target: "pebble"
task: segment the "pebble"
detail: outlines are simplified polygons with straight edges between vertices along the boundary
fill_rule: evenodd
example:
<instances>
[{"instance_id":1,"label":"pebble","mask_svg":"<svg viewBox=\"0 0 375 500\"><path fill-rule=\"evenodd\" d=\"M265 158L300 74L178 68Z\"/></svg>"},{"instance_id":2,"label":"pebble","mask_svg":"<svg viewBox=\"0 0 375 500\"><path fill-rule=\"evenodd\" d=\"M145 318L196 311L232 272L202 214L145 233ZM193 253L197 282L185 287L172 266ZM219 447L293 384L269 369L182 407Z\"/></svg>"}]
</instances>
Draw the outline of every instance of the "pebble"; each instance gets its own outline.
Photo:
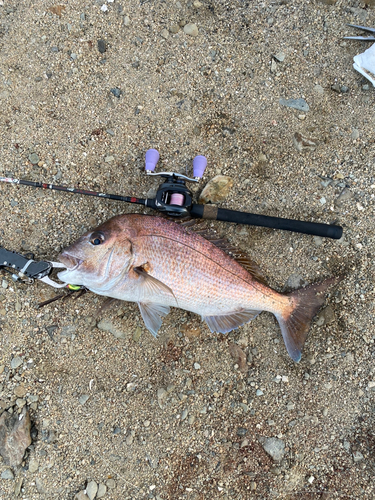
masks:
<instances>
[{"instance_id":1,"label":"pebble","mask_svg":"<svg viewBox=\"0 0 375 500\"><path fill-rule=\"evenodd\" d=\"M200 364L196 362L195 364L194 362L194 369L198 370L202 367L201 366Z\"/></svg>"},{"instance_id":2,"label":"pebble","mask_svg":"<svg viewBox=\"0 0 375 500\"><path fill-rule=\"evenodd\" d=\"M16 480L15 482L14 489L14 496L17 497L20 495L21 489L23 482L23 478L20 474Z\"/></svg>"},{"instance_id":3,"label":"pebble","mask_svg":"<svg viewBox=\"0 0 375 500\"><path fill-rule=\"evenodd\" d=\"M125 332L123 332L117 329L110 320L106 319L102 319L97 325L97 326L100 330L109 332L119 339L123 339L127 337L126 336Z\"/></svg>"},{"instance_id":4,"label":"pebble","mask_svg":"<svg viewBox=\"0 0 375 500\"><path fill-rule=\"evenodd\" d=\"M116 98L120 98L121 94L122 96L122 90L117 87L115 88L111 88L110 91Z\"/></svg>"},{"instance_id":5,"label":"pebble","mask_svg":"<svg viewBox=\"0 0 375 500\"><path fill-rule=\"evenodd\" d=\"M29 472L34 473L38 470L39 466L39 463L37 459L33 458L31 458L29 464Z\"/></svg>"},{"instance_id":6,"label":"pebble","mask_svg":"<svg viewBox=\"0 0 375 500\"><path fill-rule=\"evenodd\" d=\"M285 454L285 443L281 439L273 437L269 438L264 438L260 441L265 451L271 456L274 461L278 462L282 460Z\"/></svg>"},{"instance_id":7,"label":"pebble","mask_svg":"<svg viewBox=\"0 0 375 500\"><path fill-rule=\"evenodd\" d=\"M359 133L358 129L353 129L351 135L351 139L353 140L357 140L359 137Z\"/></svg>"},{"instance_id":8,"label":"pebble","mask_svg":"<svg viewBox=\"0 0 375 500\"><path fill-rule=\"evenodd\" d=\"M150 426L151 422L149 420L145 420L144 423L144 427L146 427L146 428Z\"/></svg>"},{"instance_id":9,"label":"pebble","mask_svg":"<svg viewBox=\"0 0 375 500\"><path fill-rule=\"evenodd\" d=\"M104 53L105 53L107 49L107 45L105 41L106 40L100 39L97 42L98 51L103 54Z\"/></svg>"},{"instance_id":10,"label":"pebble","mask_svg":"<svg viewBox=\"0 0 375 500\"><path fill-rule=\"evenodd\" d=\"M167 39L169 38L169 32L168 30L164 28L161 32L160 34L162 38Z\"/></svg>"},{"instance_id":11,"label":"pebble","mask_svg":"<svg viewBox=\"0 0 375 500\"><path fill-rule=\"evenodd\" d=\"M321 85L317 84L318 85L315 85L313 89L315 93L319 94L323 94L324 93L324 89Z\"/></svg>"},{"instance_id":12,"label":"pebble","mask_svg":"<svg viewBox=\"0 0 375 500\"><path fill-rule=\"evenodd\" d=\"M7 280L3 279L2 282L2 287L3 289L7 289L8 288L8 284Z\"/></svg>"},{"instance_id":13,"label":"pebble","mask_svg":"<svg viewBox=\"0 0 375 500\"><path fill-rule=\"evenodd\" d=\"M321 326L329 324L335 321L335 316L333 308L329 305L326 307L320 312L316 321L317 326Z\"/></svg>"},{"instance_id":14,"label":"pebble","mask_svg":"<svg viewBox=\"0 0 375 500\"><path fill-rule=\"evenodd\" d=\"M340 86L339 84L333 84L335 85L331 85L331 90L338 93L346 93L350 90L349 89L348 87L344 85Z\"/></svg>"},{"instance_id":15,"label":"pebble","mask_svg":"<svg viewBox=\"0 0 375 500\"><path fill-rule=\"evenodd\" d=\"M28 158L29 158L29 160L33 165L37 165L38 164L40 160L38 155L35 153L31 153Z\"/></svg>"},{"instance_id":16,"label":"pebble","mask_svg":"<svg viewBox=\"0 0 375 500\"><path fill-rule=\"evenodd\" d=\"M355 463L357 463L363 460L364 458L363 454L361 452L357 451L353 453L353 459Z\"/></svg>"},{"instance_id":17,"label":"pebble","mask_svg":"<svg viewBox=\"0 0 375 500\"><path fill-rule=\"evenodd\" d=\"M259 389L256 391L256 396L260 396L264 395L263 391Z\"/></svg>"},{"instance_id":18,"label":"pebble","mask_svg":"<svg viewBox=\"0 0 375 500\"><path fill-rule=\"evenodd\" d=\"M198 30L197 26L193 23L189 23L184 26L184 30L185 34L186 34L193 37L197 37L198 35Z\"/></svg>"},{"instance_id":19,"label":"pebble","mask_svg":"<svg viewBox=\"0 0 375 500\"><path fill-rule=\"evenodd\" d=\"M89 498L85 493L85 491L81 491L75 495L74 500L89 500Z\"/></svg>"},{"instance_id":20,"label":"pebble","mask_svg":"<svg viewBox=\"0 0 375 500\"><path fill-rule=\"evenodd\" d=\"M334 203L335 203L336 206L340 207L342 204L343 203L353 198L354 196L354 195L349 189L345 188L344 188L342 192L340 194L336 199Z\"/></svg>"},{"instance_id":21,"label":"pebble","mask_svg":"<svg viewBox=\"0 0 375 500\"><path fill-rule=\"evenodd\" d=\"M205 203L203 204L212 203L217 203L223 201L228 196L231 189L234 183L232 178L228 176L217 175L207 183L201 194L199 198L199 203Z\"/></svg>"},{"instance_id":22,"label":"pebble","mask_svg":"<svg viewBox=\"0 0 375 500\"><path fill-rule=\"evenodd\" d=\"M14 393L17 397L22 398L24 397L27 391L26 390L24 386L20 385L19 385L15 387L14 392Z\"/></svg>"},{"instance_id":23,"label":"pebble","mask_svg":"<svg viewBox=\"0 0 375 500\"><path fill-rule=\"evenodd\" d=\"M106 484L108 488L113 489L116 487L116 483L115 483L114 479L110 479L106 481Z\"/></svg>"},{"instance_id":24,"label":"pebble","mask_svg":"<svg viewBox=\"0 0 375 500\"><path fill-rule=\"evenodd\" d=\"M248 368L247 364L247 360L245 352L236 344L232 342L229 346L229 352L232 357L237 364L241 372L246 372Z\"/></svg>"},{"instance_id":25,"label":"pebble","mask_svg":"<svg viewBox=\"0 0 375 500\"><path fill-rule=\"evenodd\" d=\"M114 156L108 156L106 157L105 158L105 162L107 163L111 163L115 160Z\"/></svg>"},{"instance_id":26,"label":"pebble","mask_svg":"<svg viewBox=\"0 0 375 500\"><path fill-rule=\"evenodd\" d=\"M130 24L130 19L126 14L124 17L123 23L125 26L129 26Z\"/></svg>"},{"instance_id":27,"label":"pebble","mask_svg":"<svg viewBox=\"0 0 375 500\"><path fill-rule=\"evenodd\" d=\"M285 57L286 57L284 52L282 51L278 52L278 53L274 55L274 57L277 61L282 63L285 59Z\"/></svg>"},{"instance_id":28,"label":"pebble","mask_svg":"<svg viewBox=\"0 0 375 500\"><path fill-rule=\"evenodd\" d=\"M297 151L301 152L306 150L310 150L311 151L315 150L317 143L311 139L305 136L298 132L297 131L294 135L293 139L293 143Z\"/></svg>"},{"instance_id":29,"label":"pebble","mask_svg":"<svg viewBox=\"0 0 375 500\"><path fill-rule=\"evenodd\" d=\"M181 421L185 420L186 419L188 414L188 410L186 409L184 409L181 415Z\"/></svg>"},{"instance_id":30,"label":"pebble","mask_svg":"<svg viewBox=\"0 0 375 500\"><path fill-rule=\"evenodd\" d=\"M102 483L100 483L98 487L97 496L96 496L98 499L104 497L106 493L107 489L106 485Z\"/></svg>"},{"instance_id":31,"label":"pebble","mask_svg":"<svg viewBox=\"0 0 375 500\"><path fill-rule=\"evenodd\" d=\"M237 435L240 436L244 436L248 433L248 429L244 428L238 428L237 431Z\"/></svg>"},{"instance_id":32,"label":"pebble","mask_svg":"<svg viewBox=\"0 0 375 500\"><path fill-rule=\"evenodd\" d=\"M94 500L98 490L98 486L96 482L94 481L90 481L87 485L86 489L86 493L90 500Z\"/></svg>"},{"instance_id":33,"label":"pebble","mask_svg":"<svg viewBox=\"0 0 375 500\"><path fill-rule=\"evenodd\" d=\"M134 342L138 342L140 340L142 333L142 328L139 326L138 325L134 333L132 338Z\"/></svg>"},{"instance_id":34,"label":"pebble","mask_svg":"<svg viewBox=\"0 0 375 500\"><path fill-rule=\"evenodd\" d=\"M88 400L90 396L86 394L85 394L79 397L79 403L82 405L84 405Z\"/></svg>"},{"instance_id":35,"label":"pebble","mask_svg":"<svg viewBox=\"0 0 375 500\"><path fill-rule=\"evenodd\" d=\"M0 454L3 458L5 464L14 467L21 464L26 448L28 448L32 442L30 434L31 425L29 412L24 407L21 414L13 413L12 415L7 412L3 413L0 418Z\"/></svg>"},{"instance_id":36,"label":"pebble","mask_svg":"<svg viewBox=\"0 0 375 500\"><path fill-rule=\"evenodd\" d=\"M280 98L279 100L279 104L283 106L290 107L296 109L300 111L307 112L309 111L309 107L307 103L304 99L300 98L296 99L288 99Z\"/></svg>"},{"instance_id":37,"label":"pebble","mask_svg":"<svg viewBox=\"0 0 375 500\"><path fill-rule=\"evenodd\" d=\"M1 473L1 478L4 479L14 479L14 475L11 469L7 469Z\"/></svg>"},{"instance_id":38,"label":"pebble","mask_svg":"<svg viewBox=\"0 0 375 500\"><path fill-rule=\"evenodd\" d=\"M133 442L133 437L130 433L126 438L125 440L126 444L126 445L130 446Z\"/></svg>"},{"instance_id":39,"label":"pebble","mask_svg":"<svg viewBox=\"0 0 375 500\"><path fill-rule=\"evenodd\" d=\"M16 369L20 366L22 365L23 361L18 355L11 360L11 367L12 369Z\"/></svg>"},{"instance_id":40,"label":"pebble","mask_svg":"<svg viewBox=\"0 0 375 500\"><path fill-rule=\"evenodd\" d=\"M179 32L180 30L180 26L177 24L172 25L169 29L169 31L173 34L175 34Z\"/></svg>"}]
</instances>

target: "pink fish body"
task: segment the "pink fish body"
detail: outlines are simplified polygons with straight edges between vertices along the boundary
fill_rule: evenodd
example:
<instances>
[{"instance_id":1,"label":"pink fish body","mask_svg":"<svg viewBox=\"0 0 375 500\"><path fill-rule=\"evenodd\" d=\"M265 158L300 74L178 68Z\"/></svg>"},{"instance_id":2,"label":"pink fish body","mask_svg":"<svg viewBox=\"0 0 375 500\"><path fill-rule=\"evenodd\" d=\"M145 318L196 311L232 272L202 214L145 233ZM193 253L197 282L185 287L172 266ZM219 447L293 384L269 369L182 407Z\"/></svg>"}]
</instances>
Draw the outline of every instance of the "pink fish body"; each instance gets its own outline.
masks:
<instances>
[{"instance_id":1,"label":"pink fish body","mask_svg":"<svg viewBox=\"0 0 375 500\"><path fill-rule=\"evenodd\" d=\"M60 254L59 259L68 269L58 274L61 281L84 286L97 294L137 303L146 326L155 337L164 317L173 306L199 314L213 332L226 333L248 322L263 310L274 314L279 322L288 352L295 361L299 361L311 321L323 302L325 289L338 280L334 278L287 294L278 293L260 282L235 260L211 242L180 225L162 218L136 214L128 214L114 217L95 229L87 233Z\"/></svg>"}]
</instances>

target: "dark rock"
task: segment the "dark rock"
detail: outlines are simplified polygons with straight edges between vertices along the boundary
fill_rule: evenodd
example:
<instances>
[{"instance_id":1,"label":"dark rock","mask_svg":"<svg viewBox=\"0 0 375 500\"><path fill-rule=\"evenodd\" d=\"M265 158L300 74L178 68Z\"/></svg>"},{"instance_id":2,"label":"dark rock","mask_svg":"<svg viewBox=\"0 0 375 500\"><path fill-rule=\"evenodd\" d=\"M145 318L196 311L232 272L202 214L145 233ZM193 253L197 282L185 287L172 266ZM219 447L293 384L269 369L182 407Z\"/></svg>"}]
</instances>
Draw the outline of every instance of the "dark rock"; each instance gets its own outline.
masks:
<instances>
[{"instance_id":1,"label":"dark rock","mask_svg":"<svg viewBox=\"0 0 375 500\"><path fill-rule=\"evenodd\" d=\"M118 88L117 87L115 88L110 89L110 91L115 97L120 98L120 97L122 93L122 91Z\"/></svg>"},{"instance_id":2,"label":"dark rock","mask_svg":"<svg viewBox=\"0 0 375 500\"><path fill-rule=\"evenodd\" d=\"M98 49L101 54L105 53L107 49L107 45L105 41L101 39L100 38L97 42Z\"/></svg>"},{"instance_id":3,"label":"dark rock","mask_svg":"<svg viewBox=\"0 0 375 500\"><path fill-rule=\"evenodd\" d=\"M26 448L32 443L30 434L31 424L28 410L24 407L20 415L19 416L16 412L11 415L5 411L0 418L0 453L4 460L5 464L14 467L21 464Z\"/></svg>"}]
</instances>

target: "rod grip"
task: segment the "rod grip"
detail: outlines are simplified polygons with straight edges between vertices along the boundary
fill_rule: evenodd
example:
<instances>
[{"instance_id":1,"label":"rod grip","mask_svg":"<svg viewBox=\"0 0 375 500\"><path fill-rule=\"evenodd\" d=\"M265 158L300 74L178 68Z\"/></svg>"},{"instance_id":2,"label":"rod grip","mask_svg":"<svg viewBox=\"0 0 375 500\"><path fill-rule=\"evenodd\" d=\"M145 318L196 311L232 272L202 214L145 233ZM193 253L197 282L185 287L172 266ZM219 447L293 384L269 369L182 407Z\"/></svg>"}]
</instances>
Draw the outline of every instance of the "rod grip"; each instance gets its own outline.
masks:
<instances>
[{"instance_id":1,"label":"rod grip","mask_svg":"<svg viewBox=\"0 0 375 500\"><path fill-rule=\"evenodd\" d=\"M193 204L190 212L191 216L199 218L223 221L271 228L296 232L335 239L340 239L343 233L342 227L334 225L301 221L241 212L219 208L214 205L205 205Z\"/></svg>"}]
</instances>

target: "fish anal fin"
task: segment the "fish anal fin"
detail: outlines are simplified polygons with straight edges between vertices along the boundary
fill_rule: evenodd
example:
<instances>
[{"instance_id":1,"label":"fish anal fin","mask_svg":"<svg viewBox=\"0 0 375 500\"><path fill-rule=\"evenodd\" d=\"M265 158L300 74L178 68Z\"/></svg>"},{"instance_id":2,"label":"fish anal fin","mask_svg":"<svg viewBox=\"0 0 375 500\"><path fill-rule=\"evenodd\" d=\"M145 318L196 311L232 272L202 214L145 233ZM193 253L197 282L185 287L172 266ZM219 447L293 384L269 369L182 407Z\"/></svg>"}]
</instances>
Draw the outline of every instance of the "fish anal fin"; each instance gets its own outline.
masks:
<instances>
[{"instance_id":1,"label":"fish anal fin","mask_svg":"<svg viewBox=\"0 0 375 500\"><path fill-rule=\"evenodd\" d=\"M300 361L305 342L312 320L324 302L326 294L327 288L340 282L344 278L340 277L327 279L322 282L310 285L287 294L285 295L290 298L294 308L287 313L281 314L276 314L287 350L292 359L296 362Z\"/></svg>"},{"instance_id":2,"label":"fish anal fin","mask_svg":"<svg viewBox=\"0 0 375 500\"><path fill-rule=\"evenodd\" d=\"M145 324L146 328L151 332L154 337L157 337L157 333L162 323L162 319L170 312L170 307L162 305L153 303L146 303L138 302L139 309Z\"/></svg>"},{"instance_id":3,"label":"fish anal fin","mask_svg":"<svg viewBox=\"0 0 375 500\"><path fill-rule=\"evenodd\" d=\"M202 316L202 320L206 321L207 324L211 331L212 332L227 333L250 321L256 317L261 311L255 310L248 310L242 309L221 315L207 316Z\"/></svg>"}]
</instances>

